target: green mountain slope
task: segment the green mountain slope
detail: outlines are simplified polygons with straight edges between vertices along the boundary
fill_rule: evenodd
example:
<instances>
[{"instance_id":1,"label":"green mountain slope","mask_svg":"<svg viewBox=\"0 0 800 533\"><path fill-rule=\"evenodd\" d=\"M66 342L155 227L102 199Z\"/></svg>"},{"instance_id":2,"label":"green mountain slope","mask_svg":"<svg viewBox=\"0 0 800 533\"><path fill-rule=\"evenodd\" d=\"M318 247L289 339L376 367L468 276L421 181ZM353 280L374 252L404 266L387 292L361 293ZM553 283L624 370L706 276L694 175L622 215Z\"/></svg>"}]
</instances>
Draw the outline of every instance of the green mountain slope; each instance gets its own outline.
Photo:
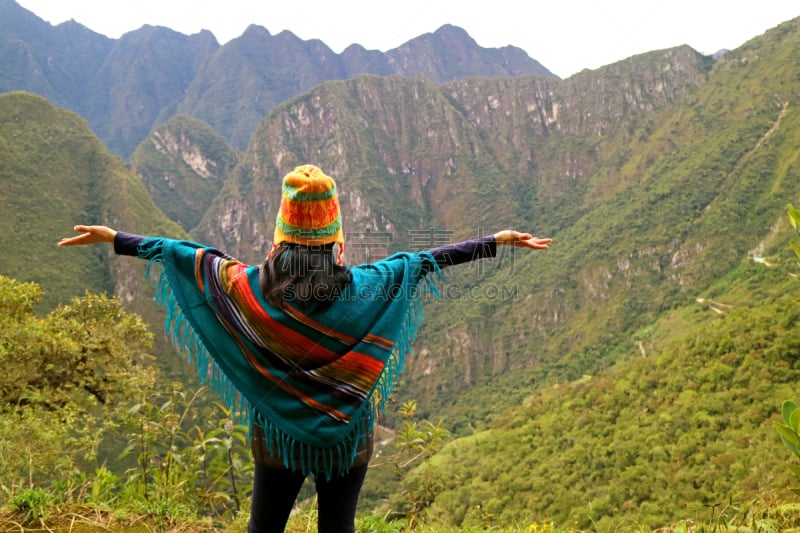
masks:
<instances>
[{"instance_id":1,"label":"green mountain slope","mask_svg":"<svg viewBox=\"0 0 800 533\"><path fill-rule=\"evenodd\" d=\"M84 120L73 113L56 107L40 97L21 92L0 95L0 151L3 155L0 165L0 207L4 214L0 219L0 247L4 252L0 264L0 275L40 284L44 290L42 309L47 310L87 291L118 294L128 308L146 318L154 332L162 332L163 314L153 305L153 284L143 277L145 264L117 257L109 247L56 248L56 244L63 236L70 236L75 223L102 224L146 234L161 234L183 239L187 233L161 213L137 177L131 173L117 157L112 156L92 132ZM173 355L160 361L170 376L186 377L186 364ZM163 335L156 335L156 349L161 353L170 353Z\"/></svg>"},{"instance_id":2,"label":"green mountain slope","mask_svg":"<svg viewBox=\"0 0 800 533\"><path fill-rule=\"evenodd\" d=\"M165 214L188 231L196 225L220 190L224 180L231 172L238 160L238 154L208 125L196 119L183 115L176 115L159 127L142 142L131 157L131 170L142 180L154 201Z\"/></svg>"},{"instance_id":3,"label":"green mountain slope","mask_svg":"<svg viewBox=\"0 0 800 533\"><path fill-rule=\"evenodd\" d=\"M482 368L463 381L471 383L481 374L496 389L498 360L488 355L493 350L507 359L498 365L515 384L508 388L519 391L519 384L539 382L545 375L574 379L611 363L631 351L630 335L672 308L689 304L716 279L764 250L764 240L774 232L786 202L797 196L796 112L791 104L796 93L790 43L782 26L779 32L786 46L765 55L759 50L776 36L772 33L748 46L727 56L697 93L648 115L634 116L606 134L596 146L600 163L584 175L582 185L566 184L567 197L553 204L541 203L544 212L571 225L555 228L556 243L546 254L517 258L513 271L492 281L516 287L521 297L509 303L484 298L480 303L460 302L456 315L481 317L480 321L447 329L461 341L442 346L431 336L440 353L460 353L461 362L437 361L433 368ZM436 390L463 390L450 371L433 372L427 361L417 369L428 368L427 376L410 390L433 399ZM761 62L741 69L741 57L760 52ZM486 403L473 401L457 402L459 407L486 409ZM524 334L507 316L526 316ZM795 22L786 24L794 40L798 38ZM529 367L529 372L506 373L521 366ZM548 229L548 216L541 215L541 227ZM479 341L490 330L491 343Z\"/></svg>"},{"instance_id":4,"label":"green mountain slope","mask_svg":"<svg viewBox=\"0 0 800 533\"><path fill-rule=\"evenodd\" d=\"M12 93L0 96L0 139L2 143L3 163L0 167L0 181L3 189L1 197L3 216L0 223L0 246L7 251L2 260L2 273L24 281L35 281L46 286L45 301L51 306L69 294L81 293L84 286L93 291L112 290L113 284L104 256L95 254L79 254L65 264L66 257L55 249L58 234L71 230L76 218L86 216L87 207L96 204L104 185L101 179L112 162L98 157L104 148L91 133L83 120L72 113L62 113L58 120L51 120L60 113L54 106L41 98L22 93ZM82 280L83 274L94 271L94 275ZM115 170L123 170L120 164Z\"/></svg>"},{"instance_id":5,"label":"green mountain slope","mask_svg":"<svg viewBox=\"0 0 800 533\"><path fill-rule=\"evenodd\" d=\"M468 347L510 353L514 336L527 338L523 352L533 363L527 370L485 377L492 360L485 357L483 382L459 395L433 398L433 391L453 388L446 371L426 387L435 406L429 411L468 428L488 421L488 430L457 440L431 464L446 486L431 505L435 515L457 524L480 504L481 510L507 522L542 517L597 530L659 527L687 517L710 516L709 507L787 496L789 473L783 465L788 459L772 426L782 400L796 396L798 355L796 263L790 253L783 206L800 195L798 87L794 51L800 42L798 21L792 21L732 52L716 65L706 84L693 95L629 126L626 132L609 132L610 159L623 161L617 171L629 185L577 216L574 225L558 233L551 251L534 259L518 259L515 279L528 299L517 300L507 309L488 307L482 321L447 331L461 342L460 354L474 366L479 359ZM590 186L599 187L615 170L607 167L588 179ZM434 338L425 337L431 353L444 354ZM418 397L425 388L411 384L407 393ZM560 301L549 312L542 301ZM434 376L442 365L426 363Z\"/></svg>"},{"instance_id":6,"label":"green mountain slope","mask_svg":"<svg viewBox=\"0 0 800 533\"><path fill-rule=\"evenodd\" d=\"M93 291L113 291L119 281L109 254L99 250L58 250L55 245L59 238L70 232L73 225L78 222L141 226L143 230L160 230L176 233L176 228L161 215L140 183L117 158L111 156L89 129L85 121L73 113L57 108L42 98L25 93L8 93L0 96L0 138L4 154L1 172L3 212L0 248L9 251L2 260L2 274L44 285L48 306L89 289Z\"/></svg>"},{"instance_id":7,"label":"green mountain slope","mask_svg":"<svg viewBox=\"0 0 800 533\"><path fill-rule=\"evenodd\" d=\"M733 505L744 511L752 500L779 501L792 498L785 488L794 482L773 425L782 398L795 397L800 353L796 289L791 296L734 308L721 316L699 303L674 318L686 326L681 333L670 331L671 341L664 346L644 348L637 359L574 382L540 390L496 418L488 430L454 441L432 461L427 475L444 482L431 508L445 523L462 523L477 507L502 523L520 523L545 518L560 524L601 531L653 530L686 519L709 523L717 510ZM773 282L787 279L786 272L768 274Z\"/></svg>"}]
</instances>

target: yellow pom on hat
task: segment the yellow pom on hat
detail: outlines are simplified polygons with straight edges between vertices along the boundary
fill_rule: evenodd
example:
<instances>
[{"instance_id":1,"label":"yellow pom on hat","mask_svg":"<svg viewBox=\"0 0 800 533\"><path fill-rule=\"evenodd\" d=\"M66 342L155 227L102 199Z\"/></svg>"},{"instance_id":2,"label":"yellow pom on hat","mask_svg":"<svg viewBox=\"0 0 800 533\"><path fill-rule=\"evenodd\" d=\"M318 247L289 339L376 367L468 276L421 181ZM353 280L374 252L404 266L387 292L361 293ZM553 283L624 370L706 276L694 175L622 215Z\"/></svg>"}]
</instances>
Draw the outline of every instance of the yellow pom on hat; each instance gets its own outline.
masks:
<instances>
[{"instance_id":1,"label":"yellow pom on hat","mask_svg":"<svg viewBox=\"0 0 800 533\"><path fill-rule=\"evenodd\" d=\"M282 242L289 242L305 245L321 245L333 243L344 244L341 215L335 181L316 166L308 164L297 167L283 178L281 205L277 217L273 244L277 246Z\"/></svg>"}]
</instances>

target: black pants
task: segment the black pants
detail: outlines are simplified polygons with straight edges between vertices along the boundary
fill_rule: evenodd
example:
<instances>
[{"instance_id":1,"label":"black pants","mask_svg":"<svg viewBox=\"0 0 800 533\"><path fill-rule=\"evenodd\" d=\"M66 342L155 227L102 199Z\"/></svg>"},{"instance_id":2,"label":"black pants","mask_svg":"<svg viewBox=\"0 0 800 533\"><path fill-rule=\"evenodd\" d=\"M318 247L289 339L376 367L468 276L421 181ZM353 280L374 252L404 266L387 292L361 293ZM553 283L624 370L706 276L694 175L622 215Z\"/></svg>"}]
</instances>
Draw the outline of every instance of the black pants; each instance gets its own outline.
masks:
<instances>
[{"instance_id":1,"label":"black pants","mask_svg":"<svg viewBox=\"0 0 800 533\"><path fill-rule=\"evenodd\" d=\"M283 533L285 526L305 477L302 473L289 470L269 467L256 463L255 467L250 521L248 527L248 533ZM353 468L343 476L326 481L324 476L315 477L318 507L318 533L354 533L354 521L359 494L367 471L367 464Z\"/></svg>"}]
</instances>

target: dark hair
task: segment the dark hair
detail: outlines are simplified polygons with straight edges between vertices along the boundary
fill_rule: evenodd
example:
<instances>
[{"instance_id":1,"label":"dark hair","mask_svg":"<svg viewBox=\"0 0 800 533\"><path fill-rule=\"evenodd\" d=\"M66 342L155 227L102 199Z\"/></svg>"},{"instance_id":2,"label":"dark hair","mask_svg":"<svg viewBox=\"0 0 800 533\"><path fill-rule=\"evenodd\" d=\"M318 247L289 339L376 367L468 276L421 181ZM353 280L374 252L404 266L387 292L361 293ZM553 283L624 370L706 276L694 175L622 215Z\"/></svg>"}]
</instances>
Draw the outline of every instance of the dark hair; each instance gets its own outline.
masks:
<instances>
[{"instance_id":1,"label":"dark hair","mask_svg":"<svg viewBox=\"0 0 800 533\"><path fill-rule=\"evenodd\" d=\"M296 303L303 311L325 311L351 281L352 277L348 268L337 263L334 258L333 244L314 246L299 245L294 243L282 242L261 266L260 281L261 290L265 299L274 306L279 307L286 303Z\"/></svg>"}]
</instances>

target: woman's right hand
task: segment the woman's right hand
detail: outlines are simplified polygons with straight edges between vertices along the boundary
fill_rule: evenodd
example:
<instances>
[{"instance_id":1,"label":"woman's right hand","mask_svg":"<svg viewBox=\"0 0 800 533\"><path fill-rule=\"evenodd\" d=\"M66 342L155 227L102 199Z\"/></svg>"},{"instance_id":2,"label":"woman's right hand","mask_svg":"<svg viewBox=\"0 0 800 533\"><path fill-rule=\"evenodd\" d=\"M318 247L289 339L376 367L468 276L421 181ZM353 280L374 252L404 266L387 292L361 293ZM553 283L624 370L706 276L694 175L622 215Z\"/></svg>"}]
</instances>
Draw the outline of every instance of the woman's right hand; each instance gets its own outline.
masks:
<instances>
[{"instance_id":1,"label":"woman's right hand","mask_svg":"<svg viewBox=\"0 0 800 533\"><path fill-rule=\"evenodd\" d=\"M58 247L67 246L86 245L100 243L113 243L117 232L109 227L103 226L93 226L75 225L74 230L83 234L62 239L57 244Z\"/></svg>"}]
</instances>

